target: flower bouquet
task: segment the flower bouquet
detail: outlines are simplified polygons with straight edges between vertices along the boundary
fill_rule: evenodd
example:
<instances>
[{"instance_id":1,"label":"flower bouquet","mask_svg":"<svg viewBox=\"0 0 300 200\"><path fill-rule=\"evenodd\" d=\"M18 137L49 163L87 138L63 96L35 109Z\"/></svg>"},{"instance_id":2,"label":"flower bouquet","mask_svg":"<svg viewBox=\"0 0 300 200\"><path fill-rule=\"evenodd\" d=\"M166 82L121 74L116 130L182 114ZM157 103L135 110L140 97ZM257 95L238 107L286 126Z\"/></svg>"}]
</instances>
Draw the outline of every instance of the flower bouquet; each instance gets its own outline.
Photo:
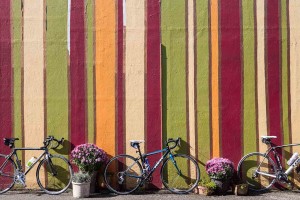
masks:
<instances>
[{"instance_id":1,"label":"flower bouquet","mask_svg":"<svg viewBox=\"0 0 300 200\"><path fill-rule=\"evenodd\" d=\"M77 146L72 150L71 155L71 160L74 164L78 166L79 170L83 172L83 173L87 173L91 174L95 171L99 170L102 164L106 164L108 160L108 158L104 150L100 149L96 145L92 144L82 144Z\"/></svg>"},{"instance_id":2,"label":"flower bouquet","mask_svg":"<svg viewBox=\"0 0 300 200\"><path fill-rule=\"evenodd\" d=\"M213 158L206 163L206 171L211 179L211 180L215 182L217 186L217 193L224 195L228 190L230 186L230 182L232 177L234 173L234 167L233 163L229 160L225 158Z\"/></svg>"}]
</instances>

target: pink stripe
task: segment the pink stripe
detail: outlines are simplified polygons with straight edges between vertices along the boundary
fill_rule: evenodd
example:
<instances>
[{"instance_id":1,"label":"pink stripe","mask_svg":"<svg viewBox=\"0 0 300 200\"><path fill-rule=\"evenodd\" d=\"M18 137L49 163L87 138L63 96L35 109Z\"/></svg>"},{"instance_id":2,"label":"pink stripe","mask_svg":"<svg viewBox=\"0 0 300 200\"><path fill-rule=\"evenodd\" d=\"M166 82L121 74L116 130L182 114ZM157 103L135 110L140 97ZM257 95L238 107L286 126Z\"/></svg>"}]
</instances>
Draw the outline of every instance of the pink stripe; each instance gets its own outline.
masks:
<instances>
[{"instance_id":1,"label":"pink stripe","mask_svg":"<svg viewBox=\"0 0 300 200\"><path fill-rule=\"evenodd\" d=\"M161 82L160 49L160 0L148 0L147 3L147 34L147 78L146 82L147 88L147 100L146 104L147 116L146 130L147 134L146 138L147 144L147 152L158 150L162 148L162 129L161 125L162 121L161 112ZM153 174L154 178L152 183L157 187L161 188L161 183L159 177L159 172ZM150 164L154 165L154 160L158 160L162 155L158 154L151 157Z\"/></svg>"},{"instance_id":2,"label":"pink stripe","mask_svg":"<svg viewBox=\"0 0 300 200\"><path fill-rule=\"evenodd\" d=\"M85 98L86 100L85 84L86 86L85 69L85 40L84 17L84 1L80 0L71 0L71 8L70 37L70 63L71 101L71 137L70 137L72 145L76 145L81 144L87 141L86 133Z\"/></svg>"},{"instance_id":3,"label":"pink stripe","mask_svg":"<svg viewBox=\"0 0 300 200\"><path fill-rule=\"evenodd\" d=\"M240 13L241 11L240 0L231 0L229 1L220 1L221 33L221 39L220 43L221 51L221 98L221 126L222 156L230 159L237 165L242 155L242 130L241 126L242 122L241 120L242 110L242 86L241 45L241 30Z\"/></svg>"},{"instance_id":4,"label":"pink stripe","mask_svg":"<svg viewBox=\"0 0 300 200\"><path fill-rule=\"evenodd\" d=\"M279 1L267 0L266 3L267 10L266 17L266 54L267 92L267 97L268 119L268 127L269 135L274 135L278 137L273 142L278 145L282 144L281 113L281 94L280 90L281 86L281 80L280 73L281 75L280 57L280 32L279 34L280 26Z\"/></svg>"},{"instance_id":5,"label":"pink stripe","mask_svg":"<svg viewBox=\"0 0 300 200\"><path fill-rule=\"evenodd\" d=\"M0 3L1 12L0 13L0 65L1 69L0 74L0 121L1 125L0 132L0 139L1 145L3 145L2 138L5 137L12 137L12 77L12 71L11 48L11 28L10 13L11 9L10 0L1 0ZM5 147L0 151L3 153L9 153L9 147Z\"/></svg>"},{"instance_id":6,"label":"pink stripe","mask_svg":"<svg viewBox=\"0 0 300 200\"><path fill-rule=\"evenodd\" d=\"M118 0L118 44L117 42L118 48L118 55L117 53L118 59L118 63L117 84L117 128L118 132L117 133L117 150L118 154L122 154L125 153L125 149L124 140L125 136L124 135L124 99L123 101L124 95L124 89L123 91L124 86L123 81L124 83L123 64L123 0Z\"/></svg>"}]
</instances>

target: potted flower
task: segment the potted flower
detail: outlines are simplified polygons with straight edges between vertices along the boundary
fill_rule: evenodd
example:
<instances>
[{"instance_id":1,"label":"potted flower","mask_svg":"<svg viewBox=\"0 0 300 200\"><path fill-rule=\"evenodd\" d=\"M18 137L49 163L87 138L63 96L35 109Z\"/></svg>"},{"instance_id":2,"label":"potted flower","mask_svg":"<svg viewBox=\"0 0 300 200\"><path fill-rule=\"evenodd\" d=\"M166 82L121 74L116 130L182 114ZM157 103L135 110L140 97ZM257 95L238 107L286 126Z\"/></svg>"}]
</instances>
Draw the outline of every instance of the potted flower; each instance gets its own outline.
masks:
<instances>
[{"instance_id":1,"label":"potted flower","mask_svg":"<svg viewBox=\"0 0 300 200\"><path fill-rule=\"evenodd\" d=\"M97 173L96 172L100 169L102 165L107 163L108 159L107 154L106 155L105 151L93 144L83 144L76 146L71 152L71 162L78 166L80 172L84 173L88 173L91 177L91 193L95 193L96 177Z\"/></svg>"},{"instance_id":2,"label":"potted flower","mask_svg":"<svg viewBox=\"0 0 300 200\"><path fill-rule=\"evenodd\" d=\"M208 181L204 179L199 182L197 187L196 188L196 193L199 194L203 195L208 196L212 195L216 190L217 188L216 184L210 180Z\"/></svg>"},{"instance_id":3,"label":"potted flower","mask_svg":"<svg viewBox=\"0 0 300 200\"><path fill-rule=\"evenodd\" d=\"M211 179L211 180L215 182L217 186L217 192L220 194L226 194L230 186L230 182L234 173L234 168L233 161L232 163L229 159L223 158L213 158L206 163L206 171Z\"/></svg>"},{"instance_id":4,"label":"potted flower","mask_svg":"<svg viewBox=\"0 0 300 200\"><path fill-rule=\"evenodd\" d=\"M90 184L91 178L89 174L88 173L84 173L80 172L79 173L75 173L72 178L73 193L73 197L76 198L82 198L89 197L90 191Z\"/></svg>"}]
</instances>

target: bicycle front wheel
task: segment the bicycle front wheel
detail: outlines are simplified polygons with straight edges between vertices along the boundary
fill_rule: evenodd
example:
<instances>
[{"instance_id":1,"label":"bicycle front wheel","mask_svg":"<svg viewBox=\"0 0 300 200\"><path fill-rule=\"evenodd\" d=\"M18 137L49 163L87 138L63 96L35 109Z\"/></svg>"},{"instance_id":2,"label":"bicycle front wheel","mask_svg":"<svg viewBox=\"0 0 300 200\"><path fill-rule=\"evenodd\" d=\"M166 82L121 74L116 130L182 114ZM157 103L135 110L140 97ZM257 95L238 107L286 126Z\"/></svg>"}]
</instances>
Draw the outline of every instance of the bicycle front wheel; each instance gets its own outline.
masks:
<instances>
[{"instance_id":1,"label":"bicycle front wheel","mask_svg":"<svg viewBox=\"0 0 300 200\"><path fill-rule=\"evenodd\" d=\"M275 164L273 160L268 156L258 152L254 152L246 155L240 161L237 168L237 172L240 179L248 184L250 190L260 192L268 189L275 183L276 179L277 169Z\"/></svg>"},{"instance_id":2,"label":"bicycle front wheel","mask_svg":"<svg viewBox=\"0 0 300 200\"><path fill-rule=\"evenodd\" d=\"M41 161L37 168L36 176L38 185L42 190L48 194L60 194L67 190L71 184L73 172L72 168L69 162L65 157L57 155L52 155L48 157L50 158L45 158L45 159Z\"/></svg>"},{"instance_id":3,"label":"bicycle front wheel","mask_svg":"<svg viewBox=\"0 0 300 200\"><path fill-rule=\"evenodd\" d=\"M11 158L7 159L6 160L6 155L4 155L0 154L0 194L4 193L10 190L14 185L15 181L14 182L15 176L16 166L12 159Z\"/></svg>"},{"instance_id":4,"label":"bicycle front wheel","mask_svg":"<svg viewBox=\"0 0 300 200\"><path fill-rule=\"evenodd\" d=\"M166 160L164 162L161 169L161 179L164 186L169 190L174 193L179 194L187 193L193 190L198 184L200 177L200 170L196 160L189 156L187 155L178 154L171 156Z\"/></svg>"},{"instance_id":5,"label":"bicycle front wheel","mask_svg":"<svg viewBox=\"0 0 300 200\"><path fill-rule=\"evenodd\" d=\"M133 157L129 155L119 155L115 157L114 157L110 160L106 166L104 173L104 178L107 188L111 191L117 194L128 194L136 190L140 185L142 177L142 167L138 160L137 160Z\"/></svg>"}]
</instances>

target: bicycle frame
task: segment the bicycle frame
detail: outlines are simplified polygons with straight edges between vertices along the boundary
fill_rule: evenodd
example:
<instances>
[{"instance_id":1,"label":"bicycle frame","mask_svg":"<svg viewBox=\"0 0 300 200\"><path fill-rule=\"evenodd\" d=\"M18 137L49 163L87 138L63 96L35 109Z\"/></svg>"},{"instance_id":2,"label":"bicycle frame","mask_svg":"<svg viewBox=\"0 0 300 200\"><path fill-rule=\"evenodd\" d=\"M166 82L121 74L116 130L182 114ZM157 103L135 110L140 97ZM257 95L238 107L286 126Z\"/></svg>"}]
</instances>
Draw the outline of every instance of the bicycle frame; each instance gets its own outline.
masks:
<instances>
[{"instance_id":1,"label":"bicycle frame","mask_svg":"<svg viewBox=\"0 0 300 200\"><path fill-rule=\"evenodd\" d=\"M14 148L12 152L8 155L7 154L6 160L2 165L0 168L0 171L2 171L2 168L5 166L9 159L10 159L16 164L17 168L18 171L22 171L22 167L20 163L20 161L17 154L17 151L24 151L28 150L37 151L44 151L30 167L26 170L24 174L26 175L36 164L37 163L46 155L47 158L49 154L47 147L42 147L40 148ZM16 161L13 160L13 156L15 156L16 160Z\"/></svg>"},{"instance_id":2,"label":"bicycle frame","mask_svg":"<svg viewBox=\"0 0 300 200\"><path fill-rule=\"evenodd\" d=\"M271 145L264 155L264 157L263 161L261 161L258 167L259 169L264 160L270 153L271 151L273 154L275 159L276 167L279 169L277 170L281 172L283 171L283 167L281 162L280 159L280 158L276 149L281 149L286 147L299 146L300 146L300 143L294 144L290 144L277 146L273 146L271 142ZM276 175L272 175L268 173L263 172L259 172L257 171L258 174L260 174L271 177L276 178ZM284 174L289 175L292 170L294 167L292 164L284 173Z\"/></svg>"}]
</instances>

